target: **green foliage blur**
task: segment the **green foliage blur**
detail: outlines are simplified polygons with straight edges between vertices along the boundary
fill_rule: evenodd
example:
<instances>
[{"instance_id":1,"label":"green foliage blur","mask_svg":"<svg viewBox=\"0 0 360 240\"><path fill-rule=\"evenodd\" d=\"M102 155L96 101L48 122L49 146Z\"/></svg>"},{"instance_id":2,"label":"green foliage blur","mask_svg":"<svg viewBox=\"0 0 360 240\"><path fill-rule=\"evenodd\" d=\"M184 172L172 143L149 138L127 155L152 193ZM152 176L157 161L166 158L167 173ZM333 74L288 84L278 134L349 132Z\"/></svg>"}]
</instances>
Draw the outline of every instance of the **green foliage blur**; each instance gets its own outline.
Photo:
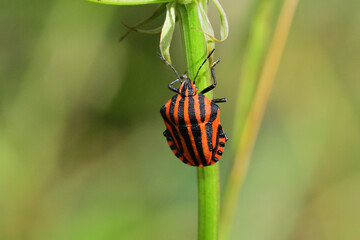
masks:
<instances>
[{"instance_id":1,"label":"green foliage blur","mask_svg":"<svg viewBox=\"0 0 360 240\"><path fill-rule=\"evenodd\" d=\"M0 240L83 240L116 239L137 240L144 239L169 240L196 239L197 225L196 170L175 159L162 134L164 126L158 110L173 95L167 88L168 82L175 79L175 74L157 57L159 36L132 33L121 44L117 41L126 30L121 23L133 24L150 15L156 6L105 6L82 1L59 0L41 1L1 1L0 6ZM256 146L246 181L240 197L231 239L262 240L360 240L360 54L359 1L311 0L300 0L283 58ZM216 56L223 60L216 68L218 86L214 93L214 97L228 97L228 103L222 104L222 123L231 141L234 112L241 65L256 1L238 1L222 0L222 4L227 13L230 25L230 36L226 42L217 44ZM180 33L176 30L171 50L173 62L179 72L185 72ZM220 164L223 185L229 172L232 150L229 146ZM216 10L210 7L212 22L218 22ZM149 26L158 27L163 18Z\"/></svg>"}]
</instances>

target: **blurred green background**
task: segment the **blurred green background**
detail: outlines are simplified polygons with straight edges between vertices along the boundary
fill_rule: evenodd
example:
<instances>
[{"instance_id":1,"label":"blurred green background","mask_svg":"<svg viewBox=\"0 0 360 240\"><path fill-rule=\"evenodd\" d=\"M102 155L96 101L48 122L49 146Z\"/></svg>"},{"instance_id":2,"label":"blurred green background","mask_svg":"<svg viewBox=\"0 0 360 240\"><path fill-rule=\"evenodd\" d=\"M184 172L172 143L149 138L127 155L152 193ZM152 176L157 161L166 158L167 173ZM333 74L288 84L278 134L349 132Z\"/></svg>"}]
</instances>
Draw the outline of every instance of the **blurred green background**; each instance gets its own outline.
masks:
<instances>
[{"instance_id":1,"label":"blurred green background","mask_svg":"<svg viewBox=\"0 0 360 240\"><path fill-rule=\"evenodd\" d=\"M132 6L122 7L98 5L84 1L0 1L0 240L159 239L196 239L197 211L196 170L175 159L162 134L164 127L158 110L172 95L166 85L176 77L157 57L159 36L133 33L121 43L117 41L126 30L120 22L133 24L150 15L156 6ZM264 240L355 240L360 239L360 30L360 1L300 0L258 140L245 184L239 200L231 239ZM226 43L217 44L216 57L223 58L216 70L219 84L213 95L228 98L228 103L222 105L222 123L231 140L234 112L241 65L256 1L244 0L238 1L222 0L222 4L228 15L231 33ZM177 28L172 47L172 57L179 72L185 72L180 34ZM229 174L231 150L229 146L220 164L222 185ZM211 6L211 19L218 26L218 16ZM149 26L161 25L162 18Z\"/></svg>"}]
</instances>

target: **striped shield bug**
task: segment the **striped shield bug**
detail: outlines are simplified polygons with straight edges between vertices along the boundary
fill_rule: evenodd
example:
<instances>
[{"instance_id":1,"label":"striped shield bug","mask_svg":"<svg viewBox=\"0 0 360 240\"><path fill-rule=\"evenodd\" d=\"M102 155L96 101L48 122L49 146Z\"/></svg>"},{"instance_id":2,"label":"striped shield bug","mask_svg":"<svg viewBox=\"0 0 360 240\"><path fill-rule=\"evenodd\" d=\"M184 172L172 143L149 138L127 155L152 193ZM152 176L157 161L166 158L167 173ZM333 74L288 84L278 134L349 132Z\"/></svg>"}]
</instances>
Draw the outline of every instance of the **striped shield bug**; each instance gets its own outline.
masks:
<instances>
[{"instance_id":1,"label":"striped shield bug","mask_svg":"<svg viewBox=\"0 0 360 240\"><path fill-rule=\"evenodd\" d=\"M197 93L198 89L195 85L195 80L201 68L206 62L214 51L212 51L200 66L193 81L185 73L181 78L173 66L160 55L160 58L176 73L177 79L171 82L168 86L169 89L177 94L170 99L164 106L162 106L160 112L165 123L166 129L163 134L166 138L171 149L175 155L183 162L191 166L203 167L215 164L222 156L225 144L228 139L220 123L220 109L216 103L228 101L225 98L209 100L204 94L214 89L217 83L215 76L214 67L220 60L216 61L211 67L211 75L213 80L213 84L205 88L199 93ZM172 85L177 82L182 83L179 89Z\"/></svg>"}]
</instances>

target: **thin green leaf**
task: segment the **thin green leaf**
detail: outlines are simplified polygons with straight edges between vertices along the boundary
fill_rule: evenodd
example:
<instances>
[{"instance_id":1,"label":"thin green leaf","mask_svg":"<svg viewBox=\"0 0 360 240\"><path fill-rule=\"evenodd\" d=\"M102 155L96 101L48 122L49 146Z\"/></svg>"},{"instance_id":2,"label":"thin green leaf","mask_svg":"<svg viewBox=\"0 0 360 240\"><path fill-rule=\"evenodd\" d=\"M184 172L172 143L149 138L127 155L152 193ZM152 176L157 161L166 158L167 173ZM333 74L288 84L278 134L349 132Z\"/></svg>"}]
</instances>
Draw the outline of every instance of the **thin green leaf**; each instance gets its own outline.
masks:
<instances>
[{"instance_id":1,"label":"thin green leaf","mask_svg":"<svg viewBox=\"0 0 360 240\"><path fill-rule=\"evenodd\" d=\"M88 1L102 4L115 5L135 5L152 4L169 2L173 2L175 0L88 0Z\"/></svg>"},{"instance_id":2,"label":"thin green leaf","mask_svg":"<svg viewBox=\"0 0 360 240\"><path fill-rule=\"evenodd\" d=\"M167 7L165 21L161 32L160 43L160 47L161 55L170 63L171 63L170 52L170 47L173 34L175 27L175 2L172 2L167 4L166 9Z\"/></svg>"},{"instance_id":3,"label":"thin green leaf","mask_svg":"<svg viewBox=\"0 0 360 240\"><path fill-rule=\"evenodd\" d=\"M214 31L210 21L209 20L207 16L207 5L206 1L202 2L203 3L198 4L198 10L199 18L201 23L202 29L196 29L205 34L207 43L207 53L209 54L215 47L215 42L212 36L214 36ZM213 57L211 57L210 62L212 62Z\"/></svg>"},{"instance_id":4,"label":"thin green leaf","mask_svg":"<svg viewBox=\"0 0 360 240\"><path fill-rule=\"evenodd\" d=\"M197 0L176 0L177 3L182 4L189 4L194 2Z\"/></svg>"},{"instance_id":5,"label":"thin green leaf","mask_svg":"<svg viewBox=\"0 0 360 240\"><path fill-rule=\"evenodd\" d=\"M220 4L218 0L212 0L214 4L218 11L220 18L221 25L220 28L220 40L216 40L220 42L221 42L227 39L229 30L228 20L227 19L226 14L224 10Z\"/></svg>"},{"instance_id":6,"label":"thin green leaf","mask_svg":"<svg viewBox=\"0 0 360 240\"><path fill-rule=\"evenodd\" d=\"M139 29L137 28L148 23L155 19L159 16L164 12L165 12L166 8L166 3L163 4L159 5L159 7L155 10L151 16L140 22L130 27L128 31L121 37L119 41L121 42L123 40L133 31L136 31L133 29ZM128 25L123 24L126 26Z\"/></svg>"},{"instance_id":7,"label":"thin green leaf","mask_svg":"<svg viewBox=\"0 0 360 240\"><path fill-rule=\"evenodd\" d=\"M227 18L225 13L222 7L218 1L219 0L213 0L213 2L218 11L220 18L221 23L220 30L220 39L216 38L210 21L207 16L206 10L207 8L207 1L205 1L201 2L199 9L200 10L199 14L201 19L202 27L202 32L207 36L207 40L211 42L221 42L227 39L228 35L229 29Z\"/></svg>"},{"instance_id":8,"label":"thin green leaf","mask_svg":"<svg viewBox=\"0 0 360 240\"><path fill-rule=\"evenodd\" d=\"M162 28L162 26L152 29L147 29L149 30L144 29L140 29L135 27L129 26L123 23L124 26L130 30L133 31L141 33L150 34L157 34L161 32Z\"/></svg>"}]
</instances>

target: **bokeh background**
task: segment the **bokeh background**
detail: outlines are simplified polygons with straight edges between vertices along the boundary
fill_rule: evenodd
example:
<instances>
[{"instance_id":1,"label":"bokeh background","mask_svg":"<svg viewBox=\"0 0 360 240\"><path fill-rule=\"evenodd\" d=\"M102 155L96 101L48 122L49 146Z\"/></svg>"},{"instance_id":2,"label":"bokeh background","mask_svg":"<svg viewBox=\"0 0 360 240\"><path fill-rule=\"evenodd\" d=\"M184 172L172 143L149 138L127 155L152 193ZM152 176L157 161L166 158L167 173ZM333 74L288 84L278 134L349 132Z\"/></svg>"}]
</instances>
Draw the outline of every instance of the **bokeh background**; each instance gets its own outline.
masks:
<instances>
[{"instance_id":1,"label":"bokeh background","mask_svg":"<svg viewBox=\"0 0 360 240\"><path fill-rule=\"evenodd\" d=\"M0 240L35 240L164 239L168 240L196 239L197 223L196 169L184 165L172 155L162 134L164 126L158 110L173 94L167 90L167 83L176 77L157 56L159 36L133 33L121 43L117 41L126 30L120 22L133 24L150 15L156 6L105 6L83 1L60 0L48 1L0 1ZM355 0L300 0L247 176L238 203L231 239L264 240L360 240L360 38L360 2ZM249 28L258 1L243 0L238 1L222 0L230 22L230 35L226 43L217 44L216 56L223 58L216 70L219 84L214 96L228 98L228 103L222 105L222 123L231 140L233 134L234 112L243 54L247 43ZM173 63L180 72L185 72L180 33L176 30L172 47ZM220 164L222 186L229 173L233 148L229 147ZM210 9L212 22L218 26L218 17L213 7ZM161 18L149 27L161 25Z\"/></svg>"}]
</instances>

